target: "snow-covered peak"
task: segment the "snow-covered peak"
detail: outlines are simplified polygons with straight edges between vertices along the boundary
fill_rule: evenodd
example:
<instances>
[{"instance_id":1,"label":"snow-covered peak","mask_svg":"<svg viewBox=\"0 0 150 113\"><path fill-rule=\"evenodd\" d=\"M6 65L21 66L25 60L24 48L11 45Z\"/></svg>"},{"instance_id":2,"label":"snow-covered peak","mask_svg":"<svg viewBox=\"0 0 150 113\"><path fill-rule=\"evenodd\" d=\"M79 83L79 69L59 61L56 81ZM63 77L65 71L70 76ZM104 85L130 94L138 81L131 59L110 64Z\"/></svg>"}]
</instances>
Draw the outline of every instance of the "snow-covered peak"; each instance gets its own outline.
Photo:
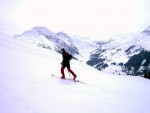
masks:
<instances>
[{"instance_id":1,"label":"snow-covered peak","mask_svg":"<svg viewBox=\"0 0 150 113\"><path fill-rule=\"evenodd\" d=\"M67 34L61 31L62 32L58 32L56 35L61 37L65 37L70 38Z\"/></svg>"},{"instance_id":2,"label":"snow-covered peak","mask_svg":"<svg viewBox=\"0 0 150 113\"><path fill-rule=\"evenodd\" d=\"M79 40L78 40L74 38L73 37L68 35L68 34L61 31L61 32L56 33L52 31L45 27L35 27L30 30L28 30L21 34L16 36L16 37L25 41L27 41L33 44L35 44L41 47L43 47L44 44L44 48L51 48L51 49L56 51L59 52L61 48L65 48L68 52L74 55L76 54L80 54L81 51L80 51L82 48L82 51L87 51L89 54L91 50L90 46L91 48L92 46L92 51L96 46L94 45L97 45L92 43L94 42L89 41L85 41L81 36Z\"/></svg>"},{"instance_id":3,"label":"snow-covered peak","mask_svg":"<svg viewBox=\"0 0 150 113\"><path fill-rule=\"evenodd\" d=\"M57 33L55 38L59 39L59 40L68 44L71 44L72 43L72 39L68 34L61 31L62 32L59 32Z\"/></svg>"},{"instance_id":4,"label":"snow-covered peak","mask_svg":"<svg viewBox=\"0 0 150 113\"><path fill-rule=\"evenodd\" d=\"M147 35L150 35L150 26L148 27L143 31L141 32Z\"/></svg>"},{"instance_id":5,"label":"snow-covered peak","mask_svg":"<svg viewBox=\"0 0 150 113\"><path fill-rule=\"evenodd\" d=\"M55 34L56 33L52 31L45 27L33 27L35 28L31 28L36 31L40 34L43 35L48 38L52 38Z\"/></svg>"},{"instance_id":6,"label":"snow-covered peak","mask_svg":"<svg viewBox=\"0 0 150 113\"><path fill-rule=\"evenodd\" d=\"M31 36L37 37L41 35L42 35L47 38L53 38L51 37L55 36L55 32L52 31L45 27L35 27L31 29L24 32L20 35L17 35L17 37L33 37Z\"/></svg>"}]
</instances>

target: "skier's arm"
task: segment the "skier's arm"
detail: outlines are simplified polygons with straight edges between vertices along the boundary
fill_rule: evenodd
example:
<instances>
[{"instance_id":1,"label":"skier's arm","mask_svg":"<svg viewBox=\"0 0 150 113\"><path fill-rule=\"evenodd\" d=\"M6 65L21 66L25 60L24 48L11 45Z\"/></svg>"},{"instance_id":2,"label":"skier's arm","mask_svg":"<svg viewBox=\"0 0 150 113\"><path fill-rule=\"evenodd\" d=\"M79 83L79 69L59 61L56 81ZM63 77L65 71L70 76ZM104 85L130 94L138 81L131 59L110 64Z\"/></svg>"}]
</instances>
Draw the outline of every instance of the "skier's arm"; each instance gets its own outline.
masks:
<instances>
[{"instance_id":1,"label":"skier's arm","mask_svg":"<svg viewBox=\"0 0 150 113\"><path fill-rule=\"evenodd\" d=\"M62 54L62 59L61 66L64 62L65 57L63 53Z\"/></svg>"}]
</instances>

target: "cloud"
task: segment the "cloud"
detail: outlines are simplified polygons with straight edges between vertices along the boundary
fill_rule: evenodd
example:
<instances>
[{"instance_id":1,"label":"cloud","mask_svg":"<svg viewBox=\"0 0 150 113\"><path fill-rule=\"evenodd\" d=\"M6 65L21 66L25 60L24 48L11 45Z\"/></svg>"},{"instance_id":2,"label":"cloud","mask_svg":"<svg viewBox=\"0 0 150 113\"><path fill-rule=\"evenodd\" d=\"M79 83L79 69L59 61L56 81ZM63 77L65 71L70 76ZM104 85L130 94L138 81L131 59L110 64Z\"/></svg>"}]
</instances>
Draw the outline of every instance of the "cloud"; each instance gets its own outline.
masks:
<instances>
[{"instance_id":1,"label":"cloud","mask_svg":"<svg viewBox=\"0 0 150 113\"><path fill-rule=\"evenodd\" d=\"M32 27L37 26L45 26L55 31L55 32L64 30L63 31L68 33L69 34L76 34L83 35L91 37L100 37L112 35L114 33L121 32L125 32L131 31L137 29L137 25L142 23L148 17L143 14L144 9L143 8L146 0L133 0L14 0L13 2L10 0L5 0L7 1L2 4L6 4L2 7L2 11L3 9L7 12L5 15L5 13L1 11L0 13L8 20L14 25L18 26L19 29L26 30ZM140 4L143 3L142 5Z\"/></svg>"}]
</instances>

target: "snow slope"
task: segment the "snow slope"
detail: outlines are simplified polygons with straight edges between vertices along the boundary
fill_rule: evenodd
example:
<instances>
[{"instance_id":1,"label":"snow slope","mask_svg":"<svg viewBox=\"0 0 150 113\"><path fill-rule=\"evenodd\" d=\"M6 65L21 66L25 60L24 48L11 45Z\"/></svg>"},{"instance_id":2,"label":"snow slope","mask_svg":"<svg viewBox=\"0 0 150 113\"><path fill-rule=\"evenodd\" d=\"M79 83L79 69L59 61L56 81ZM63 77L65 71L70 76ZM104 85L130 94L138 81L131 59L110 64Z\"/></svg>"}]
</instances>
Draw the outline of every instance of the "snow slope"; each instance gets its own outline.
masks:
<instances>
[{"instance_id":1,"label":"snow slope","mask_svg":"<svg viewBox=\"0 0 150 113\"><path fill-rule=\"evenodd\" d=\"M82 81L88 83L86 84L76 83L71 81L63 80L56 78L50 76L53 74L61 77L60 70L61 55L56 52L34 46L33 45L11 37L5 36L4 34L0 34L0 51L1 55L0 60L0 98L0 113L101 113L149 113L150 111L149 104L150 106L150 93L149 88L150 84L149 80L140 77L126 76L115 76L101 72L85 64L75 60L71 60L71 64L72 68L78 76L77 78ZM69 77L67 73L66 71L66 76Z\"/></svg>"}]
</instances>

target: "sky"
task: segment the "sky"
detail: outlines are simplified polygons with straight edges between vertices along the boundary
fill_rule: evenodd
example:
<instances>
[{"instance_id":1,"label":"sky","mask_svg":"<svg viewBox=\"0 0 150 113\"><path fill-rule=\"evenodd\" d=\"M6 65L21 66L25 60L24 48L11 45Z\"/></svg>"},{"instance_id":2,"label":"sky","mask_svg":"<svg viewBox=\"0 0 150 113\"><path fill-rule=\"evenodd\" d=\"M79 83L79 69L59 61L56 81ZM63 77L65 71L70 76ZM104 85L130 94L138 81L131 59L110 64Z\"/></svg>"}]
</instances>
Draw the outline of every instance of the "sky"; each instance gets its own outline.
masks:
<instances>
[{"instance_id":1,"label":"sky","mask_svg":"<svg viewBox=\"0 0 150 113\"><path fill-rule=\"evenodd\" d=\"M70 35L78 35L86 37L96 38L98 39L108 37L120 33L132 32L136 31L140 31L144 29L150 25L150 9L149 11L150 4L150 0L0 0L0 16L1 14L0 21L0 32L7 34L12 34L21 33L32 28L36 26L44 26L53 31L56 32L62 31Z\"/></svg>"}]
</instances>

